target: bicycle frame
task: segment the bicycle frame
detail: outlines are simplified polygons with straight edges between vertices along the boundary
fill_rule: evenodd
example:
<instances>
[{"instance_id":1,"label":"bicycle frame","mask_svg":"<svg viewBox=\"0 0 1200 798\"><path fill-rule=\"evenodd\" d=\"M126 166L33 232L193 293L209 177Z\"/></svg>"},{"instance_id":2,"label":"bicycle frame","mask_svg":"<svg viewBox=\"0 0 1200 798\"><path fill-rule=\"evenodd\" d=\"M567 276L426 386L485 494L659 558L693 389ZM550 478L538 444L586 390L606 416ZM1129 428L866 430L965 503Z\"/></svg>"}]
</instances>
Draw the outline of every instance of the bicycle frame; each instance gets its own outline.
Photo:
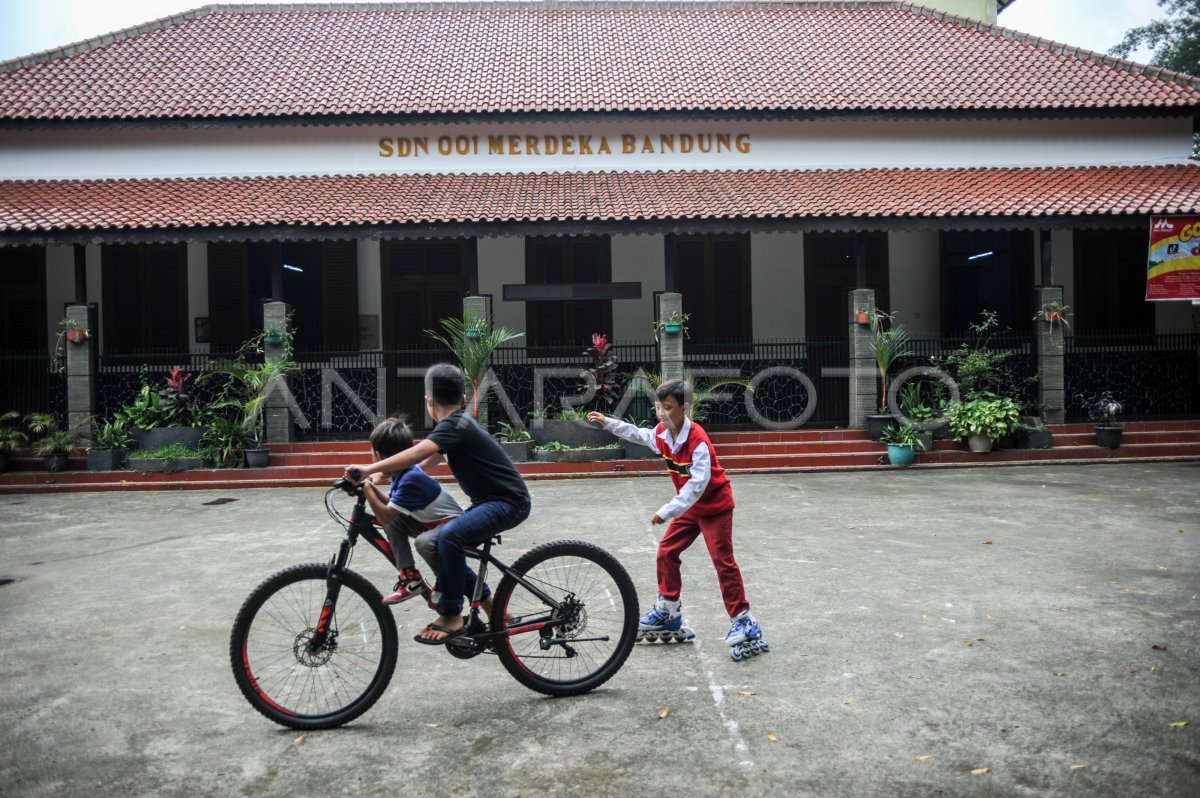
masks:
<instances>
[{"instance_id":1,"label":"bicycle frame","mask_svg":"<svg viewBox=\"0 0 1200 798\"><path fill-rule=\"evenodd\" d=\"M491 553L491 547L501 541L498 534L483 543L480 550L464 546L466 558L480 561L478 576L470 603L469 636L455 640L456 647L482 652L498 641L514 635L536 632L541 634L543 648L567 642L552 636L553 630L567 621L559 616L563 607L562 602L557 601ZM327 572L327 591L316 630L307 647L310 652L320 651L326 644L330 624L342 585L341 575L347 567L358 538L362 538L394 565L393 547L377 526L367 509L363 488L359 485L355 492L357 499L347 525L347 535L342 541L337 552L331 557ZM544 617L513 619L519 623L497 631L488 631L479 619L484 582L489 565L514 580L549 607Z\"/></svg>"}]
</instances>

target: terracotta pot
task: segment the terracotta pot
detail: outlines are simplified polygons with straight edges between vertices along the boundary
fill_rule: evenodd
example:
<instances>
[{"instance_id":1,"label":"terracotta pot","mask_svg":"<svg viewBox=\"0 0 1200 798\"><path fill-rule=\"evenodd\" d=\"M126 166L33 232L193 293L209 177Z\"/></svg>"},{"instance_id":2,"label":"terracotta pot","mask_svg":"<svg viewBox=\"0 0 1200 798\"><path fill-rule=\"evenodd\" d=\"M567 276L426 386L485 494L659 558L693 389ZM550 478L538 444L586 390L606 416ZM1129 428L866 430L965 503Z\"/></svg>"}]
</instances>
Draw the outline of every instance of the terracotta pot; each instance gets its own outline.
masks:
<instances>
[{"instance_id":1,"label":"terracotta pot","mask_svg":"<svg viewBox=\"0 0 1200 798\"><path fill-rule=\"evenodd\" d=\"M81 343L89 338L89 336L87 331L83 329L68 329L66 332L66 336L67 340L73 343Z\"/></svg>"},{"instance_id":2,"label":"terracotta pot","mask_svg":"<svg viewBox=\"0 0 1200 798\"><path fill-rule=\"evenodd\" d=\"M856 323L863 325L869 325L869 317L867 312L859 310L856 314Z\"/></svg>"}]
</instances>

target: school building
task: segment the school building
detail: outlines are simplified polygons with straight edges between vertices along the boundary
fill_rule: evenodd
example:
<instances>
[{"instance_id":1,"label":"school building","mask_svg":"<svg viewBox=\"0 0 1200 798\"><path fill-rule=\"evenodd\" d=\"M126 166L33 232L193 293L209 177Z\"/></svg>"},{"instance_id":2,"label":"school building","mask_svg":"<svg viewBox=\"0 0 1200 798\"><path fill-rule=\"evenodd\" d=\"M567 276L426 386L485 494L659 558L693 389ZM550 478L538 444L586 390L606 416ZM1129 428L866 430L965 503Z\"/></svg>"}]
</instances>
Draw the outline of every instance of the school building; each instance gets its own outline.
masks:
<instances>
[{"instance_id":1,"label":"school building","mask_svg":"<svg viewBox=\"0 0 1200 798\"><path fill-rule=\"evenodd\" d=\"M1057 411L1071 416L1073 396L1110 389L1136 418L1198 415L1197 321L1191 302L1146 302L1146 256L1151 216L1200 214L1200 165L1190 158L1200 105L1200 79L1036 38L1003 27L1003 2L988 0L813 2L502 2L215 5L0 65L0 410L62 409L70 400L52 362L61 318L85 308L98 378L93 410L108 413L130 399L136 372L228 352L263 326L264 299L289 304L298 358L313 374L297 383L314 434L362 431L370 411L411 410L419 390L401 370L445 357L425 332L479 296L495 322L526 336L496 364L519 383L531 363L579 364L594 331L612 336L628 364L657 367L652 335L662 295L678 294L689 319L684 359L750 374L779 364L804 369L821 404L814 423L858 424L844 378L820 376L853 358L853 290L904 323L925 352L947 351L987 309L995 312L1015 351L1037 371L1035 310L1055 297L1071 307ZM527 403L531 385L510 389Z\"/></svg>"}]
</instances>

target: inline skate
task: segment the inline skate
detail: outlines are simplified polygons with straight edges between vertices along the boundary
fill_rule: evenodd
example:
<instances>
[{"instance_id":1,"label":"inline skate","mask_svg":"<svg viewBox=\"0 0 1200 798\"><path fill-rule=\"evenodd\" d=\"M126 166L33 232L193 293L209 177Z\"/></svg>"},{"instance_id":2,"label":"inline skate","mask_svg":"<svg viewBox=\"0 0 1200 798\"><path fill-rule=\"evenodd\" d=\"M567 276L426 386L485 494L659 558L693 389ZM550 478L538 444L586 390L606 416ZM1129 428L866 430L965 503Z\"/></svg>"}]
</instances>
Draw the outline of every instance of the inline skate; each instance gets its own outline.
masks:
<instances>
[{"instance_id":1,"label":"inline skate","mask_svg":"<svg viewBox=\"0 0 1200 798\"><path fill-rule=\"evenodd\" d=\"M695 638L695 633L683 623L680 601L668 601L660 595L656 602L640 620L636 641L689 642Z\"/></svg>"},{"instance_id":2,"label":"inline skate","mask_svg":"<svg viewBox=\"0 0 1200 798\"><path fill-rule=\"evenodd\" d=\"M733 618L733 623L726 637L726 643L730 648L731 660L738 662L746 658L769 652L770 648L768 642L763 638L761 628L756 620L749 610L745 610Z\"/></svg>"}]
</instances>

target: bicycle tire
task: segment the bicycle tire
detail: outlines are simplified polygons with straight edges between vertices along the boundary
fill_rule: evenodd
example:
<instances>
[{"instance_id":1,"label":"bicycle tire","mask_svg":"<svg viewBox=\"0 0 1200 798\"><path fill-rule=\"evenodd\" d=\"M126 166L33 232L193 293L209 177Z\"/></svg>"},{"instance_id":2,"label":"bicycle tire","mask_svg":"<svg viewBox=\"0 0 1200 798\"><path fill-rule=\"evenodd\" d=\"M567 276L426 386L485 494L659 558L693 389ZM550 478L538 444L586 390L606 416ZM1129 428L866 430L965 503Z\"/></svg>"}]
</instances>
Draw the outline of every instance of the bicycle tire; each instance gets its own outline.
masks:
<instances>
[{"instance_id":1,"label":"bicycle tire","mask_svg":"<svg viewBox=\"0 0 1200 798\"><path fill-rule=\"evenodd\" d=\"M236 616L230 639L230 658L236 682L249 703L264 716L281 725L302 730L326 729L343 725L367 711L384 692L395 670L398 646L396 624L379 591L363 576L344 570L342 587L330 626L330 641L321 652L309 652L304 644L315 630L326 595L327 565L312 563L294 566L272 575L250 593Z\"/></svg>"},{"instance_id":2,"label":"bicycle tire","mask_svg":"<svg viewBox=\"0 0 1200 798\"><path fill-rule=\"evenodd\" d=\"M633 647L637 632L638 604L635 586L621 562L600 547L583 541L565 540L541 544L520 557L511 567L557 601L573 602L573 622L553 630L554 637L572 642L542 648L538 631L510 634L496 643L496 652L502 664L517 681L535 691L557 697L583 694L605 683L622 667ZM521 628L522 620L546 616L551 608L510 575L505 575L495 592L492 631L504 631L507 617L509 629ZM608 642L594 639L608 635Z\"/></svg>"}]
</instances>

